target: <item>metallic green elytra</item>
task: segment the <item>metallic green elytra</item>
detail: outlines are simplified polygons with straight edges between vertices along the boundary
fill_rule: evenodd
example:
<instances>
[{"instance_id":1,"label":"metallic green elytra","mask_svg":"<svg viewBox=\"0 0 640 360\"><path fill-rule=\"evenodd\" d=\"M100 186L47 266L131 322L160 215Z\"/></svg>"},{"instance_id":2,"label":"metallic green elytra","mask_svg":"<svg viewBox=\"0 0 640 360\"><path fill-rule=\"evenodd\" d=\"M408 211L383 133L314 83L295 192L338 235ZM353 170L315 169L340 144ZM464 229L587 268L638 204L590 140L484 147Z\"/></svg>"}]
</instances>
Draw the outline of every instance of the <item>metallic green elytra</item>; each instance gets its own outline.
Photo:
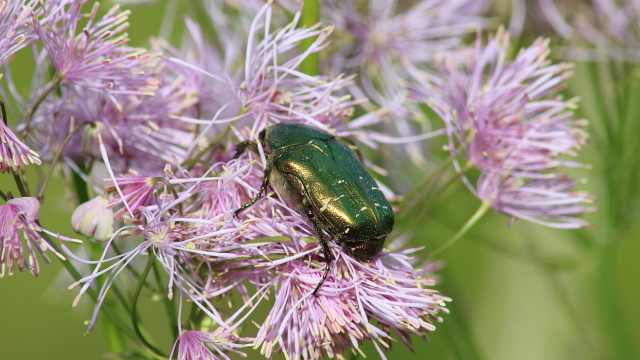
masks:
<instances>
[{"instance_id":1,"label":"metallic green elytra","mask_svg":"<svg viewBox=\"0 0 640 360\"><path fill-rule=\"evenodd\" d=\"M390 204L353 150L330 134L314 127L298 124L283 123L270 126L260 133L260 141L267 157L267 166L262 188L257 197L236 211L236 214L250 206L266 193L266 189L269 183L281 199L307 216L315 226L324 250L326 261L332 260L323 232L327 233L349 253L360 260L365 261L370 259L381 251L386 237L392 230L394 223L394 213ZM244 150L249 143L239 144L238 154Z\"/></svg>"}]
</instances>

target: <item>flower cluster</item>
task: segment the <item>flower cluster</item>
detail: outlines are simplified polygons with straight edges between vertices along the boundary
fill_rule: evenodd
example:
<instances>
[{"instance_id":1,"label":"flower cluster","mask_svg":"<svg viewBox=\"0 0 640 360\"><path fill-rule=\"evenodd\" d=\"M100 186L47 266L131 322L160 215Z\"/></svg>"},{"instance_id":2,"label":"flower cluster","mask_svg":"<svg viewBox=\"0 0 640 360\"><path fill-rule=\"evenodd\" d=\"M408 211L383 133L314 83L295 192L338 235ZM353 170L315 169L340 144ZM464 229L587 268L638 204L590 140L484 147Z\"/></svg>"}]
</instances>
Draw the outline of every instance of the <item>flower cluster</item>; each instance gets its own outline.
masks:
<instances>
[{"instance_id":1,"label":"flower cluster","mask_svg":"<svg viewBox=\"0 0 640 360\"><path fill-rule=\"evenodd\" d=\"M417 66L431 63L435 59L447 52L454 51L462 46L462 38L466 35L486 26L486 20L480 15L487 5L487 1L473 1L463 0L452 1L430 0L418 2L405 9L394 1L372 1L365 8L369 9L365 14L356 8L355 3L332 1L327 10L327 17L342 31L349 32L355 39L346 45L351 48L340 51L345 58L339 68L360 67L366 68L376 65L383 71L399 71L400 67ZM402 77L394 77L399 81Z\"/></svg>"},{"instance_id":2,"label":"flower cluster","mask_svg":"<svg viewBox=\"0 0 640 360\"><path fill-rule=\"evenodd\" d=\"M41 206L37 199L30 197L12 199L0 206L0 276L4 276L6 272L12 275L16 268L22 271L28 269L34 276L39 274L38 254L49 260L46 256L47 251L51 252L62 259L64 259L63 255L54 249L41 233L42 229L38 222L38 214Z\"/></svg>"},{"instance_id":3,"label":"flower cluster","mask_svg":"<svg viewBox=\"0 0 640 360\"><path fill-rule=\"evenodd\" d=\"M458 53L466 48L463 39L468 35L487 26L488 21L481 15L488 6L490 1L464 0L449 1L433 0L420 1L405 7L393 0L356 2L329 1L323 16L335 26L343 39L332 47L334 53L324 66L334 73L355 72L359 75L357 83L349 89L355 94L380 108L371 112L364 121L383 125L387 133L395 134L396 139L390 139L389 134L382 141L397 143L400 138L407 146L408 153L414 162L425 163L423 150L416 142L443 134L433 130L433 125L425 119L419 104L410 95L410 78L417 77L424 86L431 84L437 76L433 67L445 54Z\"/></svg>"},{"instance_id":4,"label":"flower cluster","mask_svg":"<svg viewBox=\"0 0 640 360\"><path fill-rule=\"evenodd\" d=\"M239 346L233 342L233 337L222 331L211 333L200 331L184 331L180 336L176 342L177 348L177 359L186 360L223 359L228 360L231 358L226 354L233 352L242 355L242 353L236 350ZM170 358L173 358L173 354L171 354ZM173 351L175 354L175 346Z\"/></svg>"},{"instance_id":5,"label":"flower cluster","mask_svg":"<svg viewBox=\"0 0 640 360\"><path fill-rule=\"evenodd\" d=\"M638 22L640 15L640 5L634 0L591 0L587 1L567 0L563 1L543 0L530 1L520 0L513 0L511 22L509 29L512 34L520 35L526 25L536 27L537 32L555 33L567 41L565 55L569 58L575 60L596 60L611 59L637 62L640 57L638 50L640 43L640 29Z\"/></svg>"},{"instance_id":6,"label":"flower cluster","mask_svg":"<svg viewBox=\"0 0 640 360\"><path fill-rule=\"evenodd\" d=\"M398 151L389 144L407 145L412 158L426 159L422 145L409 145L446 133L457 170L461 154L482 173L471 190L496 209L512 216L555 227L576 228L586 224L577 216L588 210L589 196L575 191L573 182L561 169L581 166L573 159L586 137L572 114L577 101L562 99L557 92L572 71L568 64L550 64L548 43L541 39L510 61L508 35L500 31L484 45L479 39L474 50L465 44L466 37L489 24L482 14L490 2L465 0L423 0L406 7L390 0L364 1L364 11L354 3L327 2L320 15L327 24L303 26L298 1L245 1L193 2L207 23L186 18L184 39L178 47L161 38L152 40L150 50L130 47L127 32L130 12L117 6L101 12L99 3L85 0L0 1L0 47L0 65L29 42L37 67L29 96L24 100L8 68L0 91L22 115L14 133L8 125L4 108L0 125L0 172L12 172L21 198L0 190L6 204L0 206L0 264L11 273L16 269L38 272L36 253L49 253L93 269L76 277L70 288L77 288L76 304L88 293L95 303L89 329L120 300L134 320L129 332L145 351L167 357L149 342L137 321L137 304L148 289L161 294L170 312L176 302L178 314L168 314L177 338L169 357L183 360L228 359L252 347L269 359L279 352L292 359L341 358L349 351L364 355L363 344L370 341L382 357L396 337L409 346L413 337L433 332L446 313L449 298L437 292L433 263L418 264L417 249L390 249L393 239L369 261L359 260L331 239L327 245L318 241L333 235L300 210L299 205L313 206L305 193L272 193L264 178L272 160L259 135L274 124L305 124L334 136L337 141L381 151ZM59 242L75 240L44 229L37 218L49 178L58 167L73 178L78 198L91 199L77 206L70 220L73 229L93 242L94 259L86 259ZM25 183L24 168L44 163L50 167L34 197ZM445 121L445 128L433 131L423 109L426 103ZM122 293L121 279L130 276L138 285L132 305ZM257 333L246 330L258 307L268 307L268 316L257 323ZM385 169L359 154L365 166L385 176ZM381 182L374 189L395 200L394 191ZM318 60L317 74L301 70L308 60ZM236 211L262 194L262 198L242 213ZM330 43L335 33L351 36ZM188 322L183 315L184 307L191 308ZM254 151L240 152L246 144ZM117 322L119 315L104 320Z\"/></svg>"},{"instance_id":7,"label":"flower cluster","mask_svg":"<svg viewBox=\"0 0 640 360\"><path fill-rule=\"evenodd\" d=\"M638 49L640 45L640 5L637 1L631 0L617 1L611 0L597 1L593 0L589 6L582 5L574 18L569 20L573 23L574 31L570 33L571 37L586 44L591 47L579 47L573 46L569 54L573 58L610 58L635 61L640 60L640 53ZM570 14L567 10L564 14Z\"/></svg>"},{"instance_id":8,"label":"flower cluster","mask_svg":"<svg viewBox=\"0 0 640 360\"><path fill-rule=\"evenodd\" d=\"M110 177L105 188L109 200L96 198L80 206L73 215L73 226L81 233L105 240L103 252L93 272L71 285L80 289L78 299L89 290L97 279L106 276L90 326L96 321L103 302L115 280L134 262L143 257L159 263L167 274L167 295L185 297L212 322L207 328L183 331L176 345L178 358L205 356L215 357L224 352L238 350L245 339L225 335L222 342L213 333L231 334L272 291L275 295L273 309L251 344L260 347L265 356L270 357L276 346L291 358L319 358L328 354L337 355L347 350L340 327L351 337L350 345L372 339L381 352L388 347L392 334L397 332L407 343L412 335L434 330L448 299L431 288L435 283L432 275L413 268L409 254L386 252L372 263L362 265L334 244L331 272L317 296L312 295L326 268L312 224L279 198L268 196L237 219L234 212L258 193L266 164L261 156L249 152L236 158L233 143L242 140L257 140L258 134L271 124L282 122L300 122L338 134L375 143L378 137L363 126L348 126L347 122L356 104L343 89L351 82L348 77L329 78L304 74L298 69L304 59L326 47L330 29L317 26L301 29L298 14L287 25L272 33L272 7L264 6L256 15L247 35L246 50L237 74L225 66L224 53L206 44L197 25L190 21L189 43L183 50L159 43L165 57L163 61L177 83L192 90L191 103L184 102L168 111L167 123L182 124L190 135L177 162L166 155L173 151L165 144L154 147L138 139L136 113L145 114L147 123L160 118L158 110L171 105L171 98L183 96L176 88L165 93L162 84L153 96L139 98L139 106L152 105L141 110L128 110L125 102L97 98L72 99L65 95L56 109L57 116L66 117L66 124L82 123L84 119L101 119L93 128L77 133L85 139L72 139L64 151L76 160L88 155L105 164ZM294 304L301 312L316 316L323 303L346 311L352 315L325 319L291 317L290 307L285 304ZM216 299L237 294L245 301L231 316L224 316ZM136 148L164 162L164 167L148 167L149 159L128 156L118 149ZM110 123L120 112L123 133ZM119 254L113 252L117 244L129 250ZM87 136L93 136L93 145L83 147ZM305 40L313 40L304 51L299 50ZM122 141L109 140L113 134L121 134ZM68 103L83 109L70 110ZM278 330L284 322L288 324L286 329ZM173 134L166 138L175 141L177 136ZM134 141L128 147L126 141L132 137ZM113 212L105 208L107 201Z\"/></svg>"},{"instance_id":9,"label":"flower cluster","mask_svg":"<svg viewBox=\"0 0 640 360\"><path fill-rule=\"evenodd\" d=\"M152 55L142 49L127 48L128 37L125 31L128 27L128 11L122 11L116 6L99 18L100 3L96 1L88 14L83 13L82 9L87 0L82 1L60 1L46 2L43 10L48 16L47 22L34 17L33 27L61 81L95 91L99 90L111 93L134 94L145 94L153 91L156 85L148 75L156 69ZM84 21L84 27L79 23Z\"/></svg>"},{"instance_id":10,"label":"flower cluster","mask_svg":"<svg viewBox=\"0 0 640 360\"><path fill-rule=\"evenodd\" d=\"M455 155L464 152L470 165L477 167L482 173L472 191L497 210L515 217L553 227L566 228L578 228L587 224L578 216L589 210L589 195L574 190L575 182L562 172L562 168L573 168L581 166L572 159L586 139L586 133L581 126L582 121L573 119L576 99L565 100L557 93L571 73L571 64L550 64L548 41L540 39L528 48L521 50L513 61L508 60L509 35L501 30L484 45L479 38L474 56L468 63L445 62L439 108L446 125L449 136L449 149Z\"/></svg>"},{"instance_id":11,"label":"flower cluster","mask_svg":"<svg viewBox=\"0 0 640 360\"><path fill-rule=\"evenodd\" d=\"M0 34L4 34L0 38L0 66L6 64L13 54L14 54L28 44L33 38L33 32L28 25L32 14L35 1L31 0L24 0L20 1L4 1L0 2L0 19L3 19L0 23Z\"/></svg>"},{"instance_id":12,"label":"flower cluster","mask_svg":"<svg viewBox=\"0 0 640 360\"><path fill-rule=\"evenodd\" d=\"M2 121L0 121L0 173L25 167L32 164L39 165L41 162L38 154L21 141L9 127Z\"/></svg>"},{"instance_id":13,"label":"flower cluster","mask_svg":"<svg viewBox=\"0 0 640 360\"><path fill-rule=\"evenodd\" d=\"M348 349L356 353L362 354L359 344L365 339L370 339L382 355L382 349L387 348L392 340L390 331L396 331L404 342L410 342L410 334L425 334L435 329L434 322L439 321L448 299L428 287L434 284L433 278L417 274L408 261L409 257L402 253L385 253L370 264L363 264L335 248L334 252L335 264L317 296L312 296L313 290L323 275L322 267L312 267L304 260L291 261L284 266L279 277L280 284L275 303L257 335L256 344L260 346L262 354L270 359L276 346L292 358L313 359L328 357L332 358Z\"/></svg>"}]
</instances>

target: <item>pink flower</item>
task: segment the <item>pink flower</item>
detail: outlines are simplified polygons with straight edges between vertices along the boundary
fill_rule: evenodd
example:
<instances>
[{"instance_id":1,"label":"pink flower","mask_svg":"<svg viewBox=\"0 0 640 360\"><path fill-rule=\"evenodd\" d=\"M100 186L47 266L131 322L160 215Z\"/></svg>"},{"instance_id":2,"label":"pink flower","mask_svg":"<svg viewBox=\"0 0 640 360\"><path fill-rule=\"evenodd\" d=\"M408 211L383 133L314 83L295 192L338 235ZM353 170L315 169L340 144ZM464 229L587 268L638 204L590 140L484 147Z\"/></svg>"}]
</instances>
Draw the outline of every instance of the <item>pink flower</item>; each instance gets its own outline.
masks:
<instances>
[{"instance_id":1,"label":"pink flower","mask_svg":"<svg viewBox=\"0 0 640 360\"><path fill-rule=\"evenodd\" d=\"M6 119L2 119L0 122L0 172L14 171L33 164L40 165L41 163L39 156L36 152L30 149L27 145L20 141L12 131L5 123Z\"/></svg>"},{"instance_id":2,"label":"pink flower","mask_svg":"<svg viewBox=\"0 0 640 360\"><path fill-rule=\"evenodd\" d=\"M167 163L178 164L184 160L187 155L187 149L192 142L195 125L182 123L172 117L179 115L190 115L196 100L193 89L168 67L156 80L160 82L153 96L133 96L121 94L86 93L76 88L64 87L62 98L52 97L41 106L34 121L34 135L38 137L42 153L54 153L60 149L63 142L73 129L82 126L81 130L75 132L65 147L65 156L78 161L96 160L102 157L99 151L99 137L105 145L114 168L119 173L125 173L130 170L156 173L162 170Z\"/></svg>"},{"instance_id":3,"label":"pink flower","mask_svg":"<svg viewBox=\"0 0 640 360\"><path fill-rule=\"evenodd\" d=\"M256 16L251 26L244 64L244 71L238 94L244 107L252 117L253 123L252 127L261 126L267 122L300 121L325 129L339 125L346 120L351 113L353 102L346 98L338 96L339 91L350 83L350 79L339 77L331 79L308 75L300 72L299 67L308 56L324 49L332 29L328 27L322 28L317 25L307 28L299 27L300 13L296 14L291 22L274 33L271 27L271 6L264 6ZM314 40L304 51L295 51L307 40Z\"/></svg>"},{"instance_id":4,"label":"pink flower","mask_svg":"<svg viewBox=\"0 0 640 360\"><path fill-rule=\"evenodd\" d=\"M11 0L0 2L0 30L0 66L6 64L13 54L17 52L32 41L34 37L29 24L29 19L35 5L36 1L32 0Z\"/></svg>"},{"instance_id":5,"label":"pink flower","mask_svg":"<svg viewBox=\"0 0 640 360\"><path fill-rule=\"evenodd\" d=\"M426 334L445 309L446 299L430 288L434 283L432 277L412 267L407 253L385 253L369 263L360 263L342 252L338 245L332 245L335 257L330 276L317 298L309 299L324 270L315 230L303 214L291 208L277 196L269 194L237 218L233 213L258 193L264 175L265 157L249 151L235 158L232 144L238 139L256 139L260 131L271 124L286 121L307 123L343 135L353 135L374 141L366 127L370 123L364 120L350 128L347 122L355 102L343 94L349 79L312 76L299 72L298 66L309 54L323 50L330 30L317 27L299 28L300 13L290 23L276 31L272 29L271 7L267 5L260 9L249 30L246 53L241 73L231 73L232 67L215 68L223 62L207 63L205 55L210 53L202 44L197 28L190 24L196 56L170 57L166 61L188 88L201 89L208 84L224 88L224 96L203 106L199 102L211 95L197 96L197 105L177 111L169 118L183 123L192 133L200 132L188 149L183 162L174 162L162 172L145 168L133 176L121 176L123 167L110 165L122 160L104 127L97 147L110 175L112 204L130 216L121 216L122 225L105 244L101 257L90 264L96 265L92 272L72 285L80 287L78 299L101 277L105 277L89 327L93 326L111 286L129 265L142 260L158 262L167 274L166 296L187 299L209 318L198 331L182 332L176 346L179 358L191 359L225 357L237 340L215 341L208 332L212 329L226 335L236 332L273 289L277 295L275 304L255 344L271 355L278 345L291 358L307 354L312 358L343 352L348 340L356 345L371 339L381 352L395 333L405 340L411 334ZM218 306L223 301L233 304L234 313L229 315ZM343 314L318 314L326 304L329 310L345 310ZM304 324L287 314L293 309L304 316ZM126 251L116 254L112 245L121 242ZM123 134L130 135L132 126L123 122ZM304 51L301 43L312 39L312 44ZM180 54L179 50L166 48L166 52ZM205 119L197 117L202 113L213 116ZM160 117L153 107L148 113ZM304 350L296 348L303 341ZM167 147L157 146L158 153Z\"/></svg>"},{"instance_id":6,"label":"pink flower","mask_svg":"<svg viewBox=\"0 0 640 360\"><path fill-rule=\"evenodd\" d=\"M393 71L384 67L393 66L393 70L400 70L402 64L409 65L428 64L436 57L461 46L462 37L486 26L487 21L480 14L488 5L486 0L456 0L452 1L434 0L423 0L405 7L394 1L385 0L381 1L369 1L366 14L356 9L356 5L350 2L330 1L327 9L327 15L338 28L347 32L355 38L351 45L356 50L350 52L356 56L347 60L346 65L366 67L375 64L380 65L382 71Z\"/></svg>"},{"instance_id":7,"label":"pink flower","mask_svg":"<svg viewBox=\"0 0 640 360\"><path fill-rule=\"evenodd\" d=\"M431 288L436 282L427 274L421 274L410 265L412 259L405 253L384 253L369 263L363 263L349 256L337 246L333 246L334 262L331 266L330 274L317 295L313 296L313 291L322 277L325 264L316 258L293 260L279 267L276 282L278 287L275 303L257 335L256 342L265 357L270 358L275 351L282 351L289 359L312 359L333 358L349 349L361 353L360 344L366 340L371 340L384 359L383 349L389 347L392 332L398 333L403 341L408 343L411 335L422 335L435 330L434 322L439 321L448 299Z\"/></svg>"},{"instance_id":8,"label":"pink flower","mask_svg":"<svg viewBox=\"0 0 640 360\"><path fill-rule=\"evenodd\" d=\"M119 177L113 180L111 180L107 190L115 195L113 200L108 204L112 207L120 207L115 216L122 217L127 211L134 214L139 214L144 207L150 205L155 204L156 198L154 194L156 185L160 179L154 177L137 175L139 176L135 176Z\"/></svg>"},{"instance_id":9,"label":"pink flower","mask_svg":"<svg viewBox=\"0 0 640 360\"><path fill-rule=\"evenodd\" d=\"M433 67L442 57L461 52L466 47L463 38L487 25L488 21L481 13L488 7L488 0L423 0L405 4L388 0L357 2L342 1L328 1L322 6L325 17L336 26L339 40L328 50L336 50L324 63L334 73L355 72L359 74L356 86L350 86L351 93L358 99L369 100L363 107L368 110L366 114L352 121L348 127L367 124L371 127L385 130L375 133L369 129L352 129L359 141L375 149L379 143L402 144L412 161L421 165L425 164L424 149L420 141L444 134L439 131L433 131L432 126L426 118L420 104L411 97L408 78L420 76L420 84L430 84L435 76Z\"/></svg>"},{"instance_id":10,"label":"pink flower","mask_svg":"<svg viewBox=\"0 0 640 360\"><path fill-rule=\"evenodd\" d=\"M564 228L577 228L587 225L579 216L590 210L590 196L574 190L574 182L563 172L565 168L575 168L581 165L572 160L586 139L586 133L582 129L583 121L573 119L576 99L566 100L557 94L571 74L572 67L568 64L550 64L548 41L540 39L528 48L522 50L513 61L508 59L509 35L501 31L484 45L478 39L475 55L468 64L449 63L444 70L440 87L445 98L434 101L447 125L450 149L454 155L465 153L469 162L482 172L473 192L498 210L514 217L553 227Z\"/></svg>"},{"instance_id":11,"label":"pink flower","mask_svg":"<svg viewBox=\"0 0 640 360\"><path fill-rule=\"evenodd\" d=\"M45 3L42 12L47 15L46 22L34 17L33 22L36 32L63 83L76 85L93 90L115 93L145 95L153 92L158 85L152 76L159 69L156 56L143 50L127 47L128 40L127 33L129 11L121 11L116 5L98 19L99 2L95 2L89 14L82 13L82 7L88 0L78 0L76 1L54 1ZM82 28L78 28L81 21L86 23Z\"/></svg>"},{"instance_id":12,"label":"pink flower","mask_svg":"<svg viewBox=\"0 0 640 360\"><path fill-rule=\"evenodd\" d=\"M235 336L218 328L216 331L210 333L202 331L184 331L175 342L174 351L177 345L177 360L216 360L220 359L229 360L231 359L227 353L231 352L242 356L245 355L237 350L245 345L235 343L235 341L242 340ZM173 354L169 358L173 358Z\"/></svg>"},{"instance_id":13,"label":"pink flower","mask_svg":"<svg viewBox=\"0 0 640 360\"><path fill-rule=\"evenodd\" d=\"M0 263L2 267L0 271L0 276L3 276L8 270L9 276L13 274L16 268L21 271L28 269L35 277L39 272L39 266L36 254L39 254L48 261L45 252L50 251L62 259L65 259L61 254L57 253L45 239L40 235L41 227L38 222L38 215L40 204L36 198L30 197L23 197L9 200L6 204L0 206Z\"/></svg>"}]
</instances>

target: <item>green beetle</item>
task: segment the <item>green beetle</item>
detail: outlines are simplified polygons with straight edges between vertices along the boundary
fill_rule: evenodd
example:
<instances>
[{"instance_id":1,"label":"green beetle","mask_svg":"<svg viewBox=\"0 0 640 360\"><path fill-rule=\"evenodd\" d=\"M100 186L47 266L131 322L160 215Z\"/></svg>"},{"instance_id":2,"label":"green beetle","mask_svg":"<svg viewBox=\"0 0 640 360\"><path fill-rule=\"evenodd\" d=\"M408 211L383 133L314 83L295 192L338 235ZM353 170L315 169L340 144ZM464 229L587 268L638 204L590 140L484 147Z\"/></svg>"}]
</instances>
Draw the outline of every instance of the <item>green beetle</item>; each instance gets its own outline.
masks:
<instances>
[{"instance_id":1,"label":"green beetle","mask_svg":"<svg viewBox=\"0 0 640 360\"><path fill-rule=\"evenodd\" d=\"M267 163L261 188L257 196L236 211L235 216L255 203L267 193L267 188L270 184L281 199L294 208L306 215L314 225L322 245L327 267L323 278L313 293L317 291L326 278L332 258L324 231L337 241L351 255L362 261L368 261L382 250L385 239L394 226L394 213L391 206L373 179L352 149L338 140L332 135L319 129L301 124L282 123L268 127L259 134L259 140L265 152ZM237 145L237 156L256 143L244 142Z\"/></svg>"}]
</instances>

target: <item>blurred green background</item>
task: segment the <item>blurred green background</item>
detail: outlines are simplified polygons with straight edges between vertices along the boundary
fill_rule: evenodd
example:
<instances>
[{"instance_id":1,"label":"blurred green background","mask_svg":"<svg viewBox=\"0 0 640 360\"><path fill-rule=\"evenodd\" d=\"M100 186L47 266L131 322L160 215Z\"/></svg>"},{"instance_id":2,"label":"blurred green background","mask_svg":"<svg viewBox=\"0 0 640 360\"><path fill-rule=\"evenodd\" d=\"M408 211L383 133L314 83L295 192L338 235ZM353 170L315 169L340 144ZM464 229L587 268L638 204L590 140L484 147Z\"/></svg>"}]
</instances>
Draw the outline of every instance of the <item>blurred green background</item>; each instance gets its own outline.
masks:
<instances>
[{"instance_id":1,"label":"blurred green background","mask_svg":"<svg viewBox=\"0 0 640 360\"><path fill-rule=\"evenodd\" d=\"M640 143L640 126L632 124L621 133L631 131L633 139L623 142L590 142L581 160L594 164L593 168L579 175L589 179L585 186L596 196L599 211L590 215L591 227L578 232L550 230L520 222L512 223L502 215L490 214L462 240L442 255L445 266L441 273L441 291L455 299L450 305L451 313L428 339L414 338L414 353L395 343L388 359L586 359L639 358L640 320L640 262L636 260L640 252L640 225L636 222L638 199L632 189L640 185L625 161L637 160L636 144ZM106 348L100 328L86 336L84 322L90 316L91 304L83 303L74 309L71 304L75 291L65 290L69 282L55 261L49 265L43 265L41 276L35 279L29 274L20 273L0 280L0 359L103 359ZM459 184L447 197L439 200L411 243L433 248L447 239L466 221L479 205L478 201ZM591 120L594 128L599 129L599 122L612 121L619 115L604 111L597 105L603 95L593 91L593 64L580 64L568 93L582 97L581 115ZM63 233L71 234L69 219L75 203L73 194L65 192L63 182L57 182L49 190L46 210L41 214L42 224ZM130 33L135 45L146 45L149 37L159 34L165 2L161 2L133 7ZM31 74L27 56L24 61L16 61L16 76L19 84ZM629 93L636 94L640 77L633 68L628 68ZM640 95L627 99L632 109L626 114L632 122L640 122L636 116ZM0 175L1 189L13 189L11 179L6 175ZM184 1L177 11L178 18L191 12ZM149 307L144 316L153 317L155 307ZM610 84L603 88L604 95L611 96ZM177 28L173 40L179 39L181 30ZM371 349L367 350L370 357L377 358Z\"/></svg>"}]
</instances>

